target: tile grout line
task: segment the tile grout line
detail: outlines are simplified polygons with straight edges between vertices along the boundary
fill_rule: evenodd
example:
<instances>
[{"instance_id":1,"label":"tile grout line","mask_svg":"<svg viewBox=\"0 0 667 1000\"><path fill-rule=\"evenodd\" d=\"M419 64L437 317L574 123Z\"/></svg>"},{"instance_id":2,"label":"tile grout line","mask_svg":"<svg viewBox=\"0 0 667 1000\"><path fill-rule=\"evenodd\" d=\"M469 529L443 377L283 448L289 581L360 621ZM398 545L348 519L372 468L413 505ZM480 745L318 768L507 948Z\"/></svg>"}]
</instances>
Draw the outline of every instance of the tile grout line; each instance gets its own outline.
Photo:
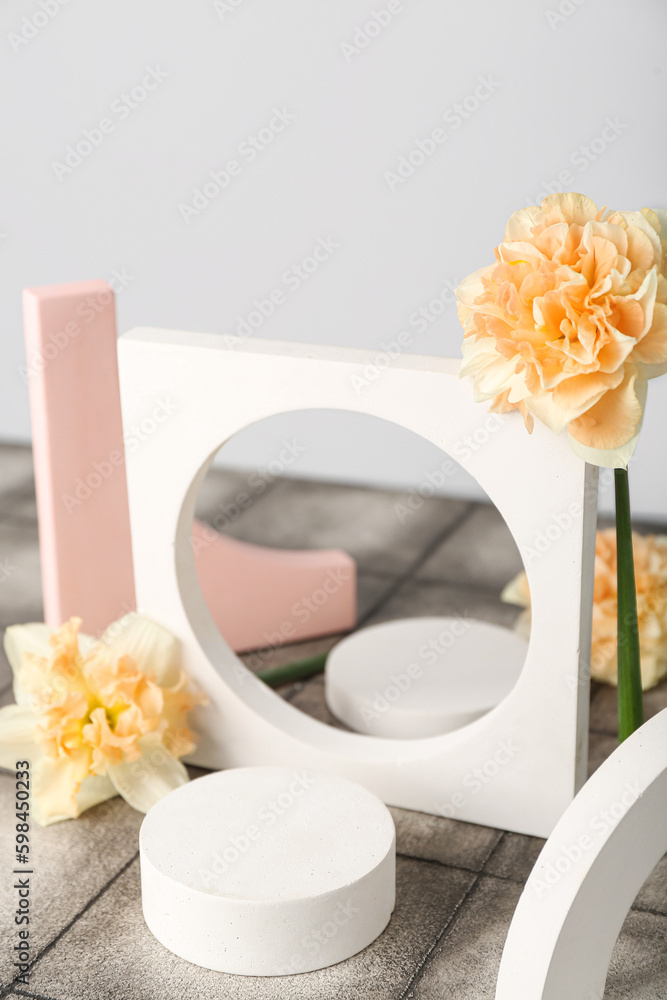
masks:
<instances>
[{"instance_id":1,"label":"tile grout line","mask_svg":"<svg viewBox=\"0 0 667 1000\"><path fill-rule=\"evenodd\" d=\"M499 881L522 886L526 885L526 880L496 873L487 870L483 868L478 869L450 863L433 858L426 858L415 855L407 854L401 851L397 851L397 857L401 857L406 859L440 866L450 870L464 872L468 874L477 875L483 874L485 877ZM484 865L490 860L491 855L488 855ZM498 846L499 840L493 849ZM660 911L655 911L656 915Z\"/></svg>"},{"instance_id":2,"label":"tile grout line","mask_svg":"<svg viewBox=\"0 0 667 1000\"><path fill-rule=\"evenodd\" d=\"M351 630L340 636L344 638L357 632L385 605L403 584L409 581L417 570L429 557L433 550L458 530L461 525L469 518L476 506L475 502L470 502L458 517L431 540L421 553L402 573L395 577L387 577L383 574L375 574L378 578L391 580L386 590L381 596L356 623ZM297 682L292 689L288 689L281 697L286 701L291 704L294 697L301 692L308 680L301 682Z\"/></svg>"},{"instance_id":3,"label":"tile grout line","mask_svg":"<svg viewBox=\"0 0 667 1000\"><path fill-rule=\"evenodd\" d=\"M377 612L381 610L403 585L409 581L430 556L434 550L450 537L468 520L477 505L472 502L467 504L465 509L454 521L433 538L412 563L396 577L386 591L359 620L350 634L362 628Z\"/></svg>"},{"instance_id":4,"label":"tile grout line","mask_svg":"<svg viewBox=\"0 0 667 1000\"><path fill-rule=\"evenodd\" d=\"M483 863L483 867L479 869L470 868L463 865L446 862L433 858L426 858L396 850L397 857L429 864L434 864L452 870L474 875L482 875L486 878L517 886L525 887L532 872L532 867L526 879L490 871L487 866L493 855L508 835L511 835L511 831L501 831L501 835ZM667 912L651 907L633 903L630 909L636 912L645 913L663 919L667 918Z\"/></svg>"},{"instance_id":5,"label":"tile grout line","mask_svg":"<svg viewBox=\"0 0 667 1000\"><path fill-rule=\"evenodd\" d=\"M416 581L421 585L435 589L439 587L453 587L462 592L469 591L475 594L479 594L485 597L494 597L500 601L500 592L498 588L470 582L465 582L462 585L453 580L442 578L419 576ZM515 605L508 604L507 607L516 607L518 612L520 609Z\"/></svg>"},{"instance_id":6,"label":"tile grout line","mask_svg":"<svg viewBox=\"0 0 667 1000\"><path fill-rule=\"evenodd\" d=\"M0 522L3 526L12 527L37 528L37 522L36 518L19 514L7 508L9 508L25 502L29 502L32 498L32 492L34 489L34 484L30 488L20 489L16 489L5 494L0 495Z\"/></svg>"},{"instance_id":7,"label":"tile grout line","mask_svg":"<svg viewBox=\"0 0 667 1000\"><path fill-rule=\"evenodd\" d=\"M485 870L492 857L505 841L510 832L511 831L501 830L498 838L484 860L481 870Z\"/></svg>"},{"instance_id":8,"label":"tile grout line","mask_svg":"<svg viewBox=\"0 0 667 1000\"><path fill-rule=\"evenodd\" d=\"M268 484L266 489L254 498L249 506L243 508L240 514L231 522L230 526L241 522L245 513L255 508L257 504L270 495L279 487L285 478L277 477L275 482ZM201 515L195 512L195 518L203 522L208 526L212 528L220 534L236 539L235 535L231 534L228 530L218 528L208 520L209 515L208 511L204 511ZM234 502L223 499L214 510L214 512L222 505L228 502ZM253 470L249 470L248 476L254 475ZM262 544L256 542L252 544Z\"/></svg>"},{"instance_id":9,"label":"tile grout line","mask_svg":"<svg viewBox=\"0 0 667 1000\"><path fill-rule=\"evenodd\" d=\"M20 528L37 530L38 526L36 519L28 516L5 512L0 508L0 525L9 528Z\"/></svg>"},{"instance_id":10,"label":"tile grout line","mask_svg":"<svg viewBox=\"0 0 667 1000\"><path fill-rule=\"evenodd\" d=\"M30 473L15 486L5 491L0 492L0 509L6 500L12 502L16 500L27 499L31 499L34 494L35 485L34 474Z\"/></svg>"},{"instance_id":11,"label":"tile grout line","mask_svg":"<svg viewBox=\"0 0 667 1000\"><path fill-rule=\"evenodd\" d=\"M61 939L74 925L106 892L125 872L135 862L139 855L138 849L128 861L124 863L121 867L86 903L39 953L29 962L29 974L36 966L55 946ZM5 988L16 990L14 978Z\"/></svg>"},{"instance_id":12,"label":"tile grout line","mask_svg":"<svg viewBox=\"0 0 667 1000\"><path fill-rule=\"evenodd\" d=\"M414 988L423 977L436 950L447 937L449 932L452 928L465 905L473 895L485 873L484 870L488 862L506 835L502 830L496 842L487 854L480 869L476 874L471 884L448 917L443 928L416 968L397 1000L407 1000L412 997Z\"/></svg>"},{"instance_id":13,"label":"tile grout line","mask_svg":"<svg viewBox=\"0 0 667 1000\"><path fill-rule=\"evenodd\" d=\"M643 906L640 904L636 906L634 902L631 907L631 911L648 914L660 918L664 921L667 916L667 912L663 912L650 907Z\"/></svg>"}]
</instances>

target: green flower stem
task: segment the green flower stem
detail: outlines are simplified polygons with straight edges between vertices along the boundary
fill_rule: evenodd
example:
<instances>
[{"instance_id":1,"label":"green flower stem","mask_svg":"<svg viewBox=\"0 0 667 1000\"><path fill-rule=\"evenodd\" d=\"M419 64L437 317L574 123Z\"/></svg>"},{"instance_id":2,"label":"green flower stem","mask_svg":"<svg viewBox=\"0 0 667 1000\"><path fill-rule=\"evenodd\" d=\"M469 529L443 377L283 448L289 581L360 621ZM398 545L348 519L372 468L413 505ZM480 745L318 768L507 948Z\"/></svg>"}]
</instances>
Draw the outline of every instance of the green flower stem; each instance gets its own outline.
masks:
<instances>
[{"instance_id":1,"label":"green flower stem","mask_svg":"<svg viewBox=\"0 0 667 1000\"><path fill-rule=\"evenodd\" d=\"M324 669L328 653L324 653L258 672L257 676L269 686L276 687L321 673Z\"/></svg>"},{"instance_id":2,"label":"green flower stem","mask_svg":"<svg viewBox=\"0 0 667 1000\"><path fill-rule=\"evenodd\" d=\"M618 736L620 743L631 735L644 721L636 592L633 553L628 475L627 469L615 468L616 533L617 543L617 628L618 650Z\"/></svg>"}]
</instances>

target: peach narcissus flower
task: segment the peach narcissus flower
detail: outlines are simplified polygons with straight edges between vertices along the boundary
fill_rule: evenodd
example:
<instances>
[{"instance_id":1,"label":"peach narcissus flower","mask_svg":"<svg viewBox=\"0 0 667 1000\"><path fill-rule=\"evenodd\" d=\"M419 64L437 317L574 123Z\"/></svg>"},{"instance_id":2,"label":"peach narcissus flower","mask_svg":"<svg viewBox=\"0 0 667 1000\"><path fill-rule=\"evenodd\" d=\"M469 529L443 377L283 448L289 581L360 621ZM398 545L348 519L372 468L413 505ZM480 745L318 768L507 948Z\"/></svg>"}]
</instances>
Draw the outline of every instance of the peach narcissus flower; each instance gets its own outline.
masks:
<instances>
[{"instance_id":1,"label":"peach narcissus flower","mask_svg":"<svg viewBox=\"0 0 667 1000\"><path fill-rule=\"evenodd\" d=\"M642 686L646 689L653 687L667 675L667 536L643 536L633 531L632 535L637 596ZM591 666L591 679L617 685L617 554L615 528L598 531L596 538ZM530 595L526 575L522 572L508 584L502 594L502 599L527 609L519 616L515 628L527 638L530 633Z\"/></svg>"},{"instance_id":2,"label":"peach narcissus flower","mask_svg":"<svg viewBox=\"0 0 667 1000\"><path fill-rule=\"evenodd\" d=\"M574 451L593 465L625 468L635 446L643 417L647 379L667 372L667 211L605 212L582 194L564 193L549 196L541 204L514 212L507 224L504 241L495 249L496 262L465 278L457 290L460 317L464 330L462 376L472 376L477 401L492 400L492 411L520 410L530 431L534 416L558 434L567 427Z\"/></svg>"},{"instance_id":3,"label":"peach narcissus flower","mask_svg":"<svg viewBox=\"0 0 667 1000\"><path fill-rule=\"evenodd\" d=\"M187 689L187 678L180 668L180 643L160 625L138 614L129 614L110 627L99 642L80 633L80 620L73 619L56 632L42 624L13 626L5 632L5 649L14 673L15 704L0 709L0 765L13 770L17 760L29 759L32 773L31 815L42 825L77 816L86 809L119 793L135 808L145 813L164 794L189 780L186 771L179 759L194 749L194 738L187 726L187 716L193 707L207 700Z\"/></svg>"}]
</instances>

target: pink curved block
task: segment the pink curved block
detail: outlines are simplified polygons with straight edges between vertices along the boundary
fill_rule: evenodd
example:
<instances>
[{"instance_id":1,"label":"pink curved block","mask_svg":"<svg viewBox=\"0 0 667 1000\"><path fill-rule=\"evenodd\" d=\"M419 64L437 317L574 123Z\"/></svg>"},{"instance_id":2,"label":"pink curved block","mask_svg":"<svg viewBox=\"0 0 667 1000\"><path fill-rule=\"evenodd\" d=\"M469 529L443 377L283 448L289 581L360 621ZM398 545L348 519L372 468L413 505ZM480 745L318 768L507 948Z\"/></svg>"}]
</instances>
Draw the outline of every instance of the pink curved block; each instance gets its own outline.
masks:
<instances>
[{"instance_id":1,"label":"pink curved block","mask_svg":"<svg viewBox=\"0 0 667 1000\"><path fill-rule=\"evenodd\" d=\"M235 651L275 646L351 629L356 621L356 567L353 558L339 550L287 551L244 543L220 534L207 525L195 522L193 528L193 543L199 579L206 602L223 635Z\"/></svg>"},{"instance_id":2,"label":"pink curved block","mask_svg":"<svg viewBox=\"0 0 667 1000\"><path fill-rule=\"evenodd\" d=\"M115 301L113 289L104 281L30 288L23 291L27 364L23 374L29 388L41 552L45 621L55 628L74 614L82 618L85 631L99 635L108 624L136 607L117 361ZM356 566L351 557L338 550L300 552L269 549L238 542L196 521L193 527L193 547L202 591L213 617L231 646L238 651L283 644L352 628L356 617Z\"/></svg>"}]
</instances>

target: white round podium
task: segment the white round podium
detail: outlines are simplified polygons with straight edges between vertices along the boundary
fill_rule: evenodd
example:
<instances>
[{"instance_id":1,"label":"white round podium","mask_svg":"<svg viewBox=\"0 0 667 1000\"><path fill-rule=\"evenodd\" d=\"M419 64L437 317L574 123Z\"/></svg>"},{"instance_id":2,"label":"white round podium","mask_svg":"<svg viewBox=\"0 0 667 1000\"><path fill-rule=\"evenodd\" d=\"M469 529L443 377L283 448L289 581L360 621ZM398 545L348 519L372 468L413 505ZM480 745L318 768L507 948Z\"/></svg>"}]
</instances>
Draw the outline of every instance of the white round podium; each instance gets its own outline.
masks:
<instances>
[{"instance_id":1,"label":"white round podium","mask_svg":"<svg viewBox=\"0 0 667 1000\"><path fill-rule=\"evenodd\" d=\"M390 813L379 799L364 788L345 779L316 772L274 767L247 767L218 772L182 786L157 803L145 817L140 834L142 901L145 921L156 938L173 953L193 963L217 971L243 975L274 976L314 971L347 959L369 945L386 927L395 903L395 829Z\"/></svg>"},{"instance_id":2,"label":"white round podium","mask_svg":"<svg viewBox=\"0 0 667 1000\"><path fill-rule=\"evenodd\" d=\"M508 628L473 619L429 617L394 621L365 628L343 640L333 648L327 659L325 674L325 697L331 712L355 732L390 738L419 738L443 734L466 725L492 709L507 696L516 683L523 667L528 647L527 641Z\"/></svg>"}]
</instances>

